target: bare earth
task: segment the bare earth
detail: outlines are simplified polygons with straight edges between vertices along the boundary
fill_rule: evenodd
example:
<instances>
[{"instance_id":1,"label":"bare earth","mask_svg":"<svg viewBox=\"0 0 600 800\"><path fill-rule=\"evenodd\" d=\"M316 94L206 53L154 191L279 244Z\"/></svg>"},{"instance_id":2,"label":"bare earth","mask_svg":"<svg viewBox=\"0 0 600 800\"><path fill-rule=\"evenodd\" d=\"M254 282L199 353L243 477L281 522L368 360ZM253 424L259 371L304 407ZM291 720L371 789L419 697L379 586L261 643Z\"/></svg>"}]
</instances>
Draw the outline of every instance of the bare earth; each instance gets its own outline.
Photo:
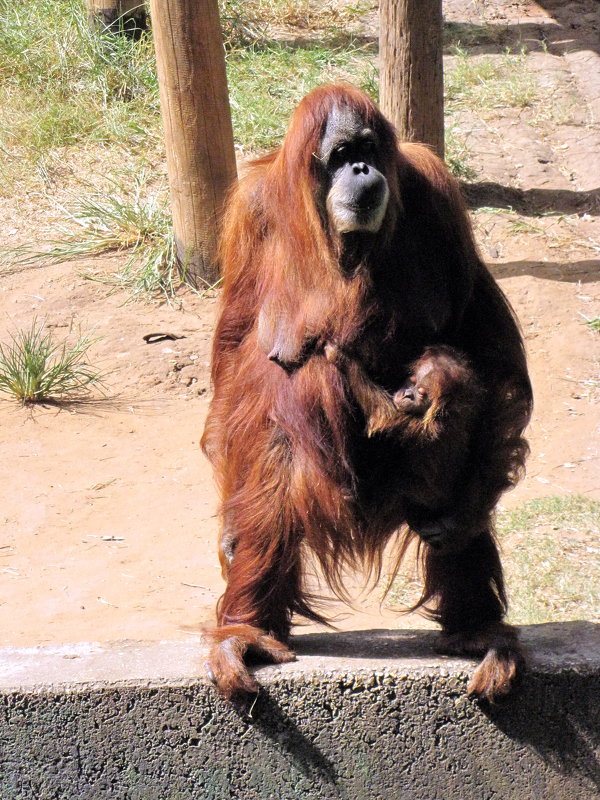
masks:
<instances>
[{"instance_id":1,"label":"bare earth","mask_svg":"<svg viewBox=\"0 0 600 800\"><path fill-rule=\"evenodd\" d=\"M9 399L0 402L3 475L1 485L3 526L0 535L0 628L3 644L23 646L91 640L133 639L170 640L199 635L199 624L209 621L222 586L216 553L216 497L209 468L197 446L210 398L209 351L216 301L184 293L180 307L126 302L127 298L79 275L90 264L70 263L0 275L3 313L0 318L0 341L6 341L6 331L29 326L33 316L46 319L57 335L66 334L73 321L103 337L94 347L94 363L110 371L110 400L66 409L51 407L24 409ZM491 23L502 27L506 39L503 45L483 45L474 52L501 52L505 44L520 41L528 47L527 68L551 98L547 113L525 109L501 109L497 114L473 115L468 142L478 182L489 182L484 204L492 208L472 215L482 253L518 312L525 333L536 400L535 416L529 432L532 448L527 479L503 502L510 506L538 496L577 493L600 499L600 453L598 447L598 393L599 337L583 321L600 314L600 8L596 0L482 3L452 0L445 3L446 19L469 24ZM1 200L6 242L45 239L53 222L45 199ZM390 627L424 623L380 609L378 593L359 599L355 613L334 605L341 628ZM146 345L143 335L156 332L174 333L186 338ZM93 262L95 270L114 269L119 259ZM496 213L499 198L515 212Z\"/></svg>"}]
</instances>

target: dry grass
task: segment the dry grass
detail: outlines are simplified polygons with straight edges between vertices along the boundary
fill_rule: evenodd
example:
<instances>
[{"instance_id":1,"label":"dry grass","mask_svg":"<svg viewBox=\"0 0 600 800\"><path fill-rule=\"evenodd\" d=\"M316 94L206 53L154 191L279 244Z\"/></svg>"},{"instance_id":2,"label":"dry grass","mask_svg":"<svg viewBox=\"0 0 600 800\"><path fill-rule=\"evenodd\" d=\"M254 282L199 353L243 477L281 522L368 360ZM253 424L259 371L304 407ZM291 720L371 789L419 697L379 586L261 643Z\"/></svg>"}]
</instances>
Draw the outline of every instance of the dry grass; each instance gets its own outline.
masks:
<instances>
[{"instance_id":1,"label":"dry grass","mask_svg":"<svg viewBox=\"0 0 600 800\"><path fill-rule=\"evenodd\" d=\"M544 622L580 619L600 621L600 502L582 496L573 495L565 497L551 497L530 501L510 511L500 511L497 524L510 603L509 620L516 624L534 624ZM390 606L397 609L410 607L420 597L421 583L417 572L408 564L392 588L387 600Z\"/></svg>"},{"instance_id":2,"label":"dry grass","mask_svg":"<svg viewBox=\"0 0 600 800\"><path fill-rule=\"evenodd\" d=\"M509 621L521 624L582 619L600 621L600 502L576 494L564 497L549 497L531 501L513 510L501 513L498 520L499 533L504 552L503 560L511 604Z\"/></svg>"},{"instance_id":3,"label":"dry grass","mask_svg":"<svg viewBox=\"0 0 600 800\"><path fill-rule=\"evenodd\" d=\"M107 163L121 163L124 151L156 163L164 157L154 50L150 32L136 42L119 35L98 35L88 27L85 0L33 0L25 4L0 3L0 169L3 175L0 192L12 196L16 190L46 188L50 179L48 165L66 163L85 146L103 151ZM222 0L222 10L225 34L230 40L227 62L235 140L239 149L252 153L271 147L280 137L293 108L303 95L318 84L346 78L366 88L372 87L373 55L347 37L342 45L325 41L283 43L261 33L263 23L292 26L308 25L315 29L325 24L338 28L360 13L361 3L353 6L258 0Z\"/></svg>"},{"instance_id":4,"label":"dry grass","mask_svg":"<svg viewBox=\"0 0 600 800\"><path fill-rule=\"evenodd\" d=\"M528 69L526 52L515 53L507 52L499 56L472 56L458 47L454 51L455 56L452 68L447 70L445 82L445 98L448 111L464 108L481 113L495 111L499 108L523 108L534 105L540 99L540 91L534 75Z\"/></svg>"},{"instance_id":5,"label":"dry grass","mask_svg":"<svg viewBox=\"0 0 600 800\"><path fill-rule=\"evenodd\" d=\"M335 31L349 26L363 14L377 7L375 0L356 0L352 3L340 3L335 0L327 0L320 2L313 0L220 0L221 16L226 44L230 48L244 46L250 43L263 42L270 38L277 29L293 29L306 33L331 30Z\"/></svg>"},{"instance_id":6,"label":"dry grass","mask_svg":"<svg viewBox=\"0 0 600 800\"><path fill-rule=\"evenodd\" d=\"M4 261L9 263L6 271L15 271L15 265L22 269L28 266L48 264L117 252L127 253L127 260L116 274L85 273L85 277L124 288L134 297L161 295L171 300L185 280L185 265L181 268L176 257L171 216L169 212L166 185L150 190L147 184L148 177L144 171L137 174L108 179L108 190L95 192L92 187L84 185L85 195L81 189L65 204L55 204L63 219L60 231L62 237L36 246L25 246L4 252Z\"/></svg>"}]
</instances>

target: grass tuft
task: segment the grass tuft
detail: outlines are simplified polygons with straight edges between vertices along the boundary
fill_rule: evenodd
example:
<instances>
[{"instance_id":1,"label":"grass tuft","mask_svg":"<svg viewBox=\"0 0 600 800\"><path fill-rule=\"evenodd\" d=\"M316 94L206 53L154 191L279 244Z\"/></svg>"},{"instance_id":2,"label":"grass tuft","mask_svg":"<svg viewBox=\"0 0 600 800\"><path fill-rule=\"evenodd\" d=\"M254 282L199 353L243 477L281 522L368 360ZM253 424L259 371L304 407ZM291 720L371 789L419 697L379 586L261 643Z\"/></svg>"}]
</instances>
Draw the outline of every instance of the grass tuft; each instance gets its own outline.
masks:
<instances>
[{"instance_id":1,"label":"grass tuft","mask_svg":"<svg viewBox=\"0 0 600 800\"><path fill-rule=\"evenodd\" d=\"M0 344L0 392L12 395L24 404L82 400L88 397L93 387L103 388L105 376L88 362L88 351L99 338L92 338L91 333L79 335L74 344L68 344L67 339L61 343L53 342L51 331L45 331L44 323L34 319L29 330L19 330L11 335L11 344Z\"/></svg>"},{"instance_id":2,"label":"grass tuft","mask_svg":"<svg viewBox=\"0 0 600 800\"><path fill-rule=\"evenodd\" d=\"M133 296L161 294L171 299L185 282L185 271L178 263L166 188L150 194L146 191L148 176L142 171L131 180L122 183L116 179L109 180L112 191L96 192L75 201L69 207L59 206L68 224L62 228L65 238L47 243L48 249L39 251L25 246L13 251L13 259L23 266L44 263L53 263L111 253L128 251L131 255L121 270L115 273L101 275L88 273L85 277L127 289Z\"/></svg>"},{"instance_id":3,"label":"grass tuft","mask_svg":"<svg viewBox=\"0 0 600 800\"><path fill-rule=\"evenodd\" d=\"M466 180L474 180L477 176L477 172L469 163L471 152L468 147L464 135L458 126L447 121L445 128L445 162L452 173L456 178Z\"/></svg>"}]
</instances>

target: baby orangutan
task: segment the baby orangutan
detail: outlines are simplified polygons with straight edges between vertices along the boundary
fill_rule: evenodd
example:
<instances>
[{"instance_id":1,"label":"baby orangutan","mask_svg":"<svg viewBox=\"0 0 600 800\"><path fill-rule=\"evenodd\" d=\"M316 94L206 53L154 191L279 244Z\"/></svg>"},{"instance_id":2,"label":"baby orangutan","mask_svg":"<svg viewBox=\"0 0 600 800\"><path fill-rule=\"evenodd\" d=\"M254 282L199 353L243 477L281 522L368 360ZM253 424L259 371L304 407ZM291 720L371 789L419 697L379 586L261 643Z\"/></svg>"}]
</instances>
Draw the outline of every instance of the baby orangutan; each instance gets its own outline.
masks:
<instances>
[{"instance_id":1,"label":"baby orangutan","mask_svg":"<svg viewBox=\"0 0 600 800\"><path fill-rule=\"evenodd\" d=\"M460 545L454 513L460 502L457 493L468 457L475 422L482 408L483 389L467 359L458 351L448 346L433 346L426 349L421 357L410 366L408 379L393 395L378 386L369 378L358 360L331 343L324 346L326 360L336 364L346 377L349 390L365 418L366 432L370 438L378 434L393 437L398 444L404 484L403 499L408 525L426 542L435 549L451 550Z\"/></svg>"}]
</instances>

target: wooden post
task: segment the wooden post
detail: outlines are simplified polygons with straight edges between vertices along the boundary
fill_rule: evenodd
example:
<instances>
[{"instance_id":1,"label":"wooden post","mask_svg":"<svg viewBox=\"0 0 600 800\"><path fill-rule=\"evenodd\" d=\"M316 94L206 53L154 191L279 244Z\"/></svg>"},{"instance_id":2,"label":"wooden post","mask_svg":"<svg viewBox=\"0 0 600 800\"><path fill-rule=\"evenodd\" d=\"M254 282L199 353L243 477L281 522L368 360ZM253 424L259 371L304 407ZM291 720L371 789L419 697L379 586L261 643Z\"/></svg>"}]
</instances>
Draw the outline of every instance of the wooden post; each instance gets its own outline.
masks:
<instances>
[{"instance_id":1,"label":"wooden post","mask_svg":"<svg viewBox=\"0 0 600 800\"><path fill-rule=\"evenodd\" d=\"M134 39L138 39L142 31L147 29L146 6L143 0L87 0L88 18L92 27L102 32L109 31L115 33L122 32Z\"/></svg>"},{"instance_id":2,"label":"wooden post","mask_svg":"<svg viewBox=\"0 0 600 800\"><path fill-rule=\"evenodd\" d=\"M443 72L443 29L442 0L380 0L380 56L381 60L380 103L383 112L397 128L402 141L418 141L430 144L438 155L444 157Z\"/></svg>"},{"instance_id":3,"label":"wooden post","mask_svg":"<svg viewBox=\"0 0 600 800\"><path fill-rule=\"evenodd\" d=\"M172 212L177 255L188 280L197 284L214 283L218 276L216 256L218 224L226 192L236 178L236 167L220 20L217 0L151 0L151 17L157 60L161 108L165 135Z\"/></svg>"}]
</instances>

